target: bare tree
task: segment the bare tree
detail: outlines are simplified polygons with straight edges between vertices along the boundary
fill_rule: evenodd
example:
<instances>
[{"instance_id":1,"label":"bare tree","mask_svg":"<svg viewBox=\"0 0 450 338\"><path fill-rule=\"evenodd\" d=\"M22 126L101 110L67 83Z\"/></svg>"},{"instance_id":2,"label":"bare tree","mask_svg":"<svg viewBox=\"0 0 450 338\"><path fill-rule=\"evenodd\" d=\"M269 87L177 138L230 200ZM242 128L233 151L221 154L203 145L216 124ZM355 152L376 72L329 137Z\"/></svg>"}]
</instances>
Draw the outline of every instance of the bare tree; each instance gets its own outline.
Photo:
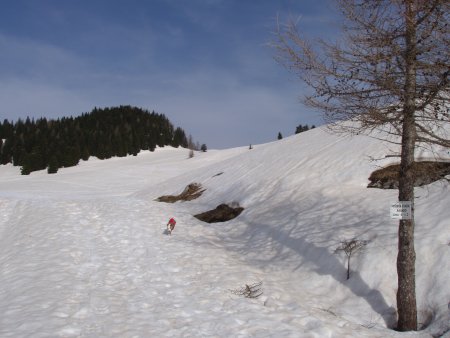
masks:
<instances>
[{"instance_id":1,"label":"bare tree","mask_svg":"<svg viewBox=\"0 0 450 338\"><path fill-rule=\"evenodd\" d=\"M399 220L397 265L398 279L397 306L398 316L397 329L402 331L417 330L417 310L415 290L414 207L414 184L412 167L416 147L424 144L450 147L450 139L447 128L450 121L449 108L449 80L450 2L446 0L335 0L343 16L343 41L332 43L321 40L312 42L302 35L296 22L290 22L286 25L278 27L275 44L277 51L276 59L297 75L312 89L312 94L304 97L305 104L322 111L327 122L350 120L354 123L333 124L340 131L355 133L369 133L376 129L385 132L381 138L401 145L399 201L412 201L412 220Z\"/></svg>"},{"instance_id":2,"label":"bare tree","mask_svg":"<svg viewBox=\"0 0 450 338\"><path fill-rule=\"evenodd\" d=\"M190 136L189 134L188 139L188 149L193 150L197 150L196 147L195 143L191 134Z\"/></svg>"},{"instance_id":3,"label":"bare tree","mask_svg":"<svg viewBox=\"0 0 450 338\"><path fill-rule=\"evenodd\" d=\"M363 247L367 245L368 242L364 240L359 240L355 238L354 238L350 240L345 240L341 241L340 245L336 248L335 253L344 252L347 258L347 280L350 279L350 260L352 256L360 251Z\"/></svg>"}]
</instances>

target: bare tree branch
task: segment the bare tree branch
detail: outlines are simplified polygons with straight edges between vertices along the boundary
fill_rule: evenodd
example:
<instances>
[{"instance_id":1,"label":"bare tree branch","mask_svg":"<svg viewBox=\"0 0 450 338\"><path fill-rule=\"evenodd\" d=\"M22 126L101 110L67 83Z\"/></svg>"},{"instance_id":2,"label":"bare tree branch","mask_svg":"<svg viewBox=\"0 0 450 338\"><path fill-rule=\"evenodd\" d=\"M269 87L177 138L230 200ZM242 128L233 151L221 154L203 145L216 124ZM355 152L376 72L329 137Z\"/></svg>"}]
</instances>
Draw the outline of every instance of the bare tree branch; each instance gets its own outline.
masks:
<instances>
[{"instance_id":1,"label":"bare tree branch","mask_svg":"<svg viewBox=\"0 0 450 338\"><path fill-rule=\"evenodd\" d=\"M332 43L321 40L310 41L298 28L298 21L291 20L285 25L278 24L274 44L276 51L275 59L309 87L311 91L303 96L303 103L321 112L330 129L340 133L367 134L401 146L401 155L399 189L399 200L414 203L414 186L413 167L415 149L425 145L450 147L450 101L450 2L446 0L335 0L343 18L343 40ZM399 253L397 259L398 283L397 301L398 313L398 329L404 331L417 329L417 312L415 288L414 211L411 220L399 221Z\"/></svg>"}]
</instances>

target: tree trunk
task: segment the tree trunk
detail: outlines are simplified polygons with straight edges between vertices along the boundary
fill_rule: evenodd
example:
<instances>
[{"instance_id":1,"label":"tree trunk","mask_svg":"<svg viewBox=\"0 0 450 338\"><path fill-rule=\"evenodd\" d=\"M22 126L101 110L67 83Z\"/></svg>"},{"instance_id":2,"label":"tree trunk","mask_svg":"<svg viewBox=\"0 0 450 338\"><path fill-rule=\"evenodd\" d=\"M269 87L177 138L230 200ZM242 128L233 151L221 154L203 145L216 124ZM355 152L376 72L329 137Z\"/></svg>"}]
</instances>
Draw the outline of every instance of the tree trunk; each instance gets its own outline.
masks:
<instances>
[{"instance_id":1,"label":"tree trunk","mask_svg":"<svg viewBox=\"0 0 450 338\"><path fill-rule=\"evenodd\" d=\"M347 280L349 280L350 276L350 255L348 255L347 258Z\"/></svg>"},{"instance_id":2,"label":"tree trunk","mask_svg":"<svg viewBox=\"0 0 450 338\"><path fill-rule=\"evenodd\" d=\"M414 237L414 179L412 170L412 166L414 162L414 139L412 135L408 137L406 130L411 128L410 123L404 122L404 131L402 145L402 154L399 185L399 201L411 201L411 220L399 220L397 269L398 277L397 305L398 315L398 321L397 330L402 331L417 330L417 316L415 286L415 260Z\"/></svg>"},{"instance_id":3,"label":"tree trunk","mask_svg":"<svg viewBox=\"0 0 450 338\"><path fill-rule=\"evenodd\" d=\"M413 5L411 0L405 1L405 15L406 25L405 40L406 44L405 61L406 72L405 85L405 91L403 115L403 129L399 184L399 201L411 201L411 220L399 220L397 269L398 277L397 305L398 317L398 321L397 330L403 331L417 330L417 315L415 285L415 260L414 237L414 178L413 169L416 134L414 113L415 114L416 53L415 46L415 39L414 14Z\"/></svg>"}]
</instances>

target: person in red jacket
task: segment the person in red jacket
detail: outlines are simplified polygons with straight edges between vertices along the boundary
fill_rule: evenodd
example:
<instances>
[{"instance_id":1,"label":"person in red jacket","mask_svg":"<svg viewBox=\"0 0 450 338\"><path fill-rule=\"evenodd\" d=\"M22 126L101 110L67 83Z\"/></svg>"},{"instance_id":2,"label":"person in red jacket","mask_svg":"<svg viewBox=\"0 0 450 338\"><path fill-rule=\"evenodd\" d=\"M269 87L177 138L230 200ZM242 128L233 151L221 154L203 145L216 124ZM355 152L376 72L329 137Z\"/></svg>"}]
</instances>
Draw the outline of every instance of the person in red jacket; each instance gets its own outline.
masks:
<instances>
[{"instance_id":1,"label":"person in red jacket","mask_svg":"<svg viewBox=\"0 0 450 338\"><path fill-rule=\"evenodd\" d=\"M175 227L176 223L175 219L174 218L170 218L167 224L167 230L169 234L170 236Z\"/></svg>"}]
</instances>

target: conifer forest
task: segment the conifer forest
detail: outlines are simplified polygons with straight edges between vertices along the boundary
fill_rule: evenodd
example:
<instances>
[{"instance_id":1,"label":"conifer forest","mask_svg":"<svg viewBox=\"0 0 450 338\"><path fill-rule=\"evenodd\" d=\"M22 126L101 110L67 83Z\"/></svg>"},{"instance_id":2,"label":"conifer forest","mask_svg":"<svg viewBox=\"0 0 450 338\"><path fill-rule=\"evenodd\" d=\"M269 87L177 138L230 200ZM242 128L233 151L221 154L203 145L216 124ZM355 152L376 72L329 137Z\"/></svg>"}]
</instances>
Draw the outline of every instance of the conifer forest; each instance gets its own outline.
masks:
<instances>
[{"instance_id":1,"label":"conifer forest","mask_svg":"<svg viewBox=\"0 0 450 338\"><path fill-rule=\"evenodd\" d=\"M157 146L162 147L168 145L175 147L188 147L188 141L184 131L179 127L175 128L165 115L130 106L122 106L108 108L95 108L89 113L85 113L77 117L66 117L55 120L40 118L36 120L28 118L24 121L20 119L16 122L0 121L0 164L13 163L14 166L20 166L22 174L26 175L38 170L47 169L48 173L56 173L59 168L75 166L82 160L87 160L91 155L101 159L106 159L114 156L121 157L129 155L136 155L142 150L148 150L153 151Z\"/></svg>"}]
</instances>

